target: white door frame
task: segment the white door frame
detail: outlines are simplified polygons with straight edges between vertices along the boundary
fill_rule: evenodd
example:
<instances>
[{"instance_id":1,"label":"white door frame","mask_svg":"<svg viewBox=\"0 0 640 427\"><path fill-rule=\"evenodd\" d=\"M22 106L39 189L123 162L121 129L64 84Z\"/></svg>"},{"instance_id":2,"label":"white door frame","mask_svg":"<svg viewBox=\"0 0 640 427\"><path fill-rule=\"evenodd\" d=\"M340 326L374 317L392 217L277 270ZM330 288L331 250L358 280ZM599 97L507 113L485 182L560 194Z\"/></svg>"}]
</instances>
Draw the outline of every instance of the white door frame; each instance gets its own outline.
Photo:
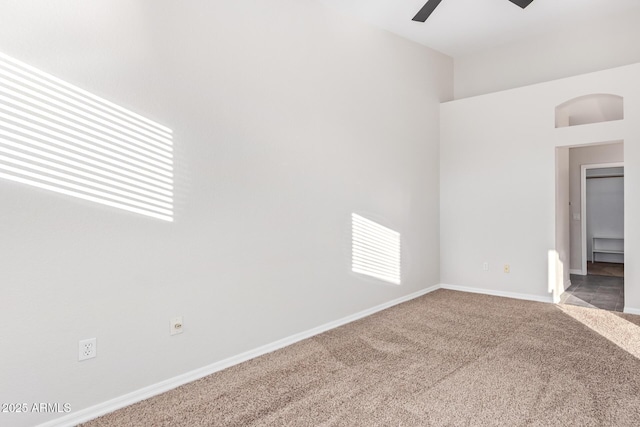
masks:
<instances>
[{"instance_id":1,"label":"white door frame","mask_svg":"<svg viewBox=\"0 0 640 427\"><path fill-rule=\"evenodd\" d=\"M581 230L582 244L582 261L581 265L582 275L587 275L587 233L586 226L587 222L586 205L586 171L589 169L594 169L618 167L624 167L624 162L612 162L610 163L588 164L581 165L581 224L582 232ZM626 226L625 228L625 235L626 233Z\"/></svg>"}]
</instances>

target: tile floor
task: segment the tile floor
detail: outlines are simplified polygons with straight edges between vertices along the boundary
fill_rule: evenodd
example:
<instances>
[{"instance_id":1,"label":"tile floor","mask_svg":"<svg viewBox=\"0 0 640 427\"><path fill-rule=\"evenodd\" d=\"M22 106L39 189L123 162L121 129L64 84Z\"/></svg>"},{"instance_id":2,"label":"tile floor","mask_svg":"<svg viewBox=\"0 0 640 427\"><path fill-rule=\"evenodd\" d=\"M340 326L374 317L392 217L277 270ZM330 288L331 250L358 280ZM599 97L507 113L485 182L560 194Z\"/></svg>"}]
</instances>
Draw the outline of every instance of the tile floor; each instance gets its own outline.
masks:
<instances>
[{"instance_id":1,"label":"tile floor","mask_svg":"<svg viewBox=\"0 0 640 427\"><path fill-rule=\"evenodd\" d=\"M583 276L579 275L571 275L571 286L561 296L560 302L565 304L596 308L612 311L622 312L624 309L624 278L620 277L615 277L592 275Z\"/></svg>"}]
</instances>

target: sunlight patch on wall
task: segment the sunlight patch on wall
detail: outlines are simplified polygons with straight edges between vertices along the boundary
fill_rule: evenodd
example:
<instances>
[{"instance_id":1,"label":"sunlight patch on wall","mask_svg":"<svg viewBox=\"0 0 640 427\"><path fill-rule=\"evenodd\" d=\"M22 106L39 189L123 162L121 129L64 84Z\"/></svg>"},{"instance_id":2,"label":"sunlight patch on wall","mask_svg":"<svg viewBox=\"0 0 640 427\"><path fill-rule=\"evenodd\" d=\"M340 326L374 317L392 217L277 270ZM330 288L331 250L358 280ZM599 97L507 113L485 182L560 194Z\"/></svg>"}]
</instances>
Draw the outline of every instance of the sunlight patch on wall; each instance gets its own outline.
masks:
<instances>
[{"instance_id":1,"label":"sunlight patch on wall","mask_svg":"<svg viewBox=\"0 0 640 427\"><path fill-rule=\"evenodd\" d=\"M371 276L397 285L401 284L401 249L399 233L358 215L353 212L352 217L352 272Z\"/></svg>"},{"instance_id":2,"label":"sunlight patch on wall","mask_svg":"<svg viewBox=\"0 0 640 427\"><path fill-rule=\"evenodd\" d=\"M0 52L0 177L9 180L168 221L173 221L173 151L172 130L14 59Z\"/></svg>"}]
</instances>

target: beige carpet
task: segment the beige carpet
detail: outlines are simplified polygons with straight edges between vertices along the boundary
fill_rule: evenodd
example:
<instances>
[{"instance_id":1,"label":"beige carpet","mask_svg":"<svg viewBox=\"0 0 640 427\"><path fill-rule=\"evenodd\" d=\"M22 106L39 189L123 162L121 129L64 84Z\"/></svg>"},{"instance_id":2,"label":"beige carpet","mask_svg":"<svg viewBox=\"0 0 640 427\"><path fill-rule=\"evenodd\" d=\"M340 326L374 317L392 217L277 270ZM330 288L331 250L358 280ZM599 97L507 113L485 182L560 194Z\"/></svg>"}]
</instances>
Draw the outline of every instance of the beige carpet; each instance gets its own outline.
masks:
<instances>
[{"instance_id":1,"label":"beige carpet","mask_svg":"<svg viewBox=\"0 0 640 427\"><path fill-rule=\"evenodd\" d=\"M443 290L430 294L226 370L90 422L84 426L429 426L640 426L640 317L579 307L539 303Z\"/></svg>"},{"instance_id":2,"label":"beige carpet","mask_svg":"<svg viewBox=\"0 0 640 427\"><path fill-rule=\"evenodd\" d=\"M594 262L596 263L587 262L587 271L589 275L595 275L617 277L624 277L624 264L620 263L614 263Z\"/></svg>"}]
</instances>

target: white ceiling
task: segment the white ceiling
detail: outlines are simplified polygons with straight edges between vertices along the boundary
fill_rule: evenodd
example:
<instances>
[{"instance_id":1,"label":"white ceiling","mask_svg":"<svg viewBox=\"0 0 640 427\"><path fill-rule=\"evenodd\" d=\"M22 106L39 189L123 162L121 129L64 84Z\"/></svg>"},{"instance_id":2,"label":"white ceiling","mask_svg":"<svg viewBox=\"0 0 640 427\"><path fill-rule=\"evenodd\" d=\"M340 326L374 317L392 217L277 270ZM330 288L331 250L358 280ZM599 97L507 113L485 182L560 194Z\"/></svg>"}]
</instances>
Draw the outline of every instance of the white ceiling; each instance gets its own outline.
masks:
<instances>
[{"instance_id":1,"label":"white ceiling","mask_svg":"<svg viewBox=\"0 0 640 427\"><path fill-rule=\"evenodd\" d=\"M329 7L427 46L453 57L458 57L494 47L514 40L531 38L550 31L561 31L579 26L597 25L600 20L611 18L632 12L636 13L640 12L640 0L535 0L526 9L522 9L507 0L444 0L425 23L419 23L411 20L427 0L317 0Z\"/></svg>"}]
</instances>

